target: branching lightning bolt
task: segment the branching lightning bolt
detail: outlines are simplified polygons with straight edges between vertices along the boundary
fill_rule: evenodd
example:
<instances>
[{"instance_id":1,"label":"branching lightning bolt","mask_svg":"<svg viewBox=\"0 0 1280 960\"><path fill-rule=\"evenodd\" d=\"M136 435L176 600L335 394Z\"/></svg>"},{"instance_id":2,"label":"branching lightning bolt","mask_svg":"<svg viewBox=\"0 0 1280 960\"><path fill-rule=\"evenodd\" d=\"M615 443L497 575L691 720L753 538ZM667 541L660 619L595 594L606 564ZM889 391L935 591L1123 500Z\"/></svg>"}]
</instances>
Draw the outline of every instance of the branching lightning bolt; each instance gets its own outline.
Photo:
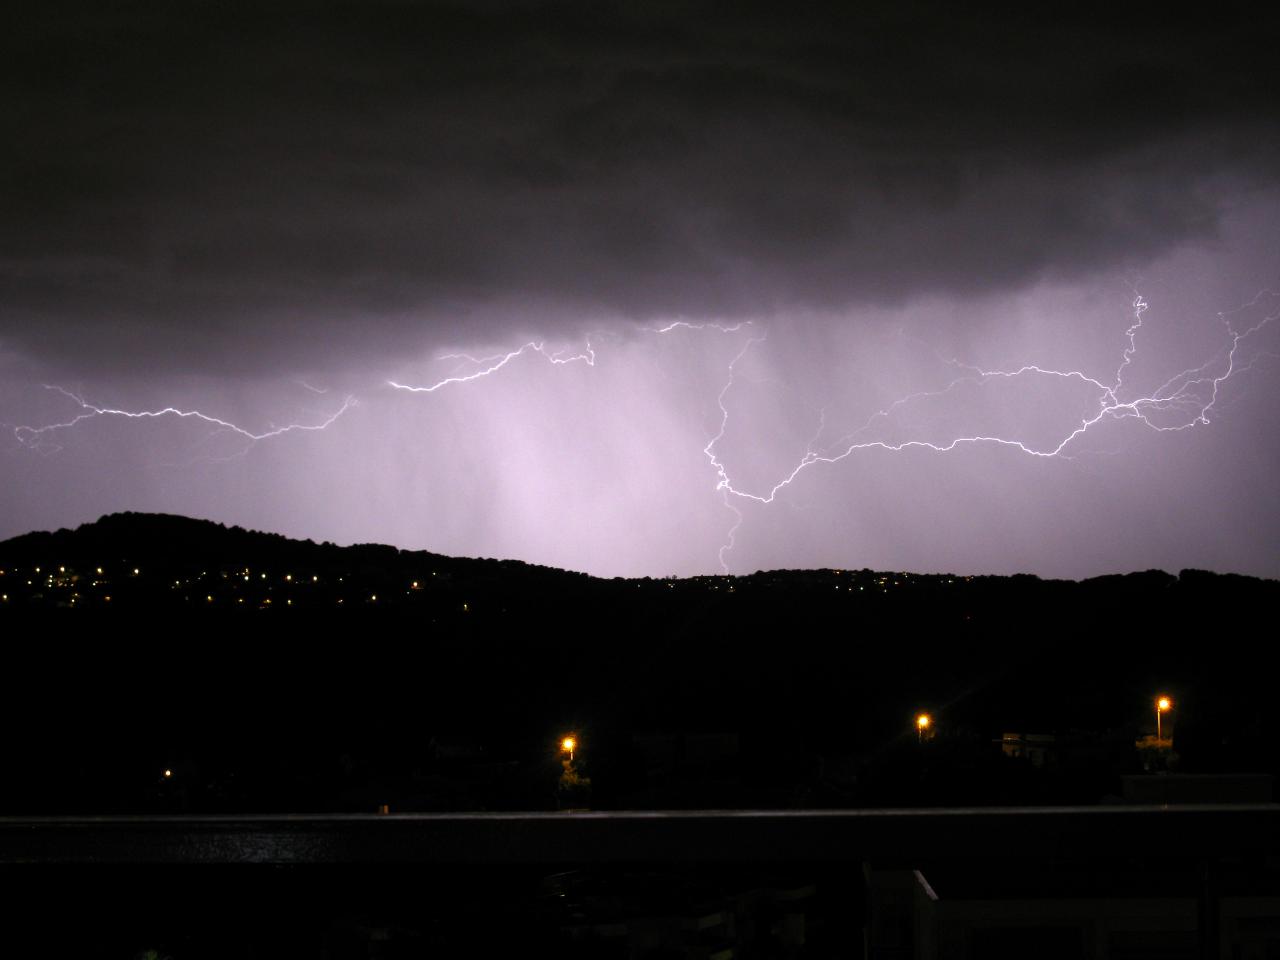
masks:
<instances>
[{"instance_id":1,"label":"branching lightning bolt","mask_svg":"<svg viewBox=\"0 0 1280 960\"><path fill-rule=\"evenodd\" d=\"M1071 445L1103 420L1133 418L1156 432L1181 431L1209 423L1223 383L1255 360L1241 364L1238 355L1243 342L1280 316L1273 311L1245 329L1237 329L1227 314L1218 315L1227 332L1228 345L1214 357L1199 366L1181 371L1147 394L1123 400L1124 374L1138 352L1137 339L1149 303L1138 293L1132 303L1132 322L1126 331L1126 345L1112 382L1106 383L1079 370L1060 370L1029 363L1012 370L989 370L950 361L952 365L970 372L939 390L908 394L869 416L862 425L823 451L816 451L812 442L795 466L765 492L753 492L735 485L715 449L729 427L730 413L725 399L733 386L736 366L755 343L762 342L763 337L751 337L729 365L729 376L717 399L722 416L720 429L703 450L715 472L718 489L736 518L719 553L722 569L727 572L726 554L733 549L736 533L743 521L743 513L729 498L769 504L804 471L815 464L835 464L864 449L895 452L916 448L945 453L967 445L990 445L1011 448L1029 456L1048 458L1063 456ZM944 443L915 439L893 442L881 440L859 440L876 422L888 419L903 406L920 400L942 397L965 383L980 385L996 379L1012 379L1032 376L1077 380L1098 390L1098 409L1050 446L1036 447L1009 437L978 434L955 437ZM1181 414L1180 422L1158 423L1151 418L1157 413ZM1277 296L1271 290L1263 290L1240 310L1257 306L1264 298Z\"/></svg>"}]
</instances>

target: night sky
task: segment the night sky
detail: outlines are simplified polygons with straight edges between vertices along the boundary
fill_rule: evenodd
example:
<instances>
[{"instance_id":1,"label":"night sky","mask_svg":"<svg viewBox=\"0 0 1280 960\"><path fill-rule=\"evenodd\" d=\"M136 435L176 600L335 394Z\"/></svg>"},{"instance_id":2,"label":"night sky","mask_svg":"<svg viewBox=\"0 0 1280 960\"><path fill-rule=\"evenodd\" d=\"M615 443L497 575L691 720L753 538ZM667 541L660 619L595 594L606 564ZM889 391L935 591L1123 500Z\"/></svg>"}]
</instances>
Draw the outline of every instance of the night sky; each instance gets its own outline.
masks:
<instances>
[{"instance_id":1,"label":"night sky","mask_svg":"<svg viewBox=\"0 0 1280 960\"><path fill-rule=\"evenodd\" d=\"M0 36L0 537L83 522L120 509L181 513L296 536L528 560L613 576L825 566L1082 577L1158 566L1280 576L1280 289L1280 103L1274 21L1224 11L1175 20L1168 5L1075 6L1050 22L1036 3L981 14L955 4L599 3L40 3L10 13Z\"/></svg>"}]
</instances>

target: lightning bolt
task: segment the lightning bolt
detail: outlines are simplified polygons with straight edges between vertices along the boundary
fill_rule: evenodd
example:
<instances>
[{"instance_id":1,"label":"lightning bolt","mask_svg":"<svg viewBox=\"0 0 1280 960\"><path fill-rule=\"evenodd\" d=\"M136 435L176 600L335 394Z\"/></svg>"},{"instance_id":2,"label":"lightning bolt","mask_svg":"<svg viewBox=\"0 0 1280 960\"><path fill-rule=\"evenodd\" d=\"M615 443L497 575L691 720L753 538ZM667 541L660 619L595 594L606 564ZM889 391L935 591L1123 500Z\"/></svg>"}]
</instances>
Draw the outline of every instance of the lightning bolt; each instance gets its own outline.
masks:
<instances>
[{"instance_id":1,"label":"lightning bolt","mask_svg":"<svg viewBox=\"0 0 1280 960\"><path fill-rule=\"evenodd\" d=\"M728 376L717 397L717 402L721 415L720 428L702 450L714 470L717 478L716 489L720 494L725 507L734 515L735 519L727 532L725 541L718 550L718 559L723 573L728 573L727 554L731 552L736 544L736 535L745 520L744 514L730 497L736 493L723 463L714 452L715 447L723 438L729 424L730 412L725 399L734 385L738 365L754 345L765 342L766 335L748 337L741 348L728 365Z\"/></svg>"},{"instance_id":2,"label":"lightning bolt","mask_svg":"<svg viewBox=\"0 0 1280 960\"><path fill-rule=\"evenodd\" d=\"M592 340L608 335L599 330L586 335L583 348L575 354L571 346L552 352L543 341L530 341L511 351L480 358L464 353L441 354L436 360L459 360L478 368L466 374L454 374L424 385L408 385L392 380L386 381L387 385L398 390L414 393L432 393L448 386L476 381L496 373L518 358L529 353L536 353L555 366L581 362L591 367L595 367L596 355ZM677 320L660 327L641 328L646 332L661 335L684 329L698 331L711 330L730 335L753 325L751 320L729 325L707 322L694 322Z\"/></svg>"},{"instance_id":3,"label":"lightning bolt","mask_svg":"<svg viewBox=\"0 0 1280 960\"><path fill-rule=\"evenodd\" d=\"M326 419L316 424L300 424L294 423L260 432L254 432L229 421L195 410L185 410L171 406L155 410L132 411L93 404L77 394L60 386L45 384L44 388L58 393L76 403L81 411L69 420L38 427L20 425L13 428L17 440L24 445L41 451L55 451L61 448L57 444L50 444L46 438L90 420L113 417L140 420L170 418L199 421L216 428L216 432L229 432L244 439L246 444L242 454L256 443L293 432L312 432L325 430L358 403L354 396L348 396L338 410Z\"/></svg>"},{"instance_id":4,"label":"lightning bolt","mask_svg":"<svg viewBox=\"0 0 1280 960\"><path fill-rule=\"evenodd\" d=\"M753 321L743 321L736 324L729 325L707 322L700 323L680 320L669 323L661 327L651 328L644 328L651 332L658 334L665 334L680 329L687 329L699 331L710 329L722 333L734 333L753 325Z\"/></svg>"},{"instance_id":5,"label":"lightning bolt","mask_svg":"<svg viewBox=\"0 0 1280 960\"><path fill-rule=\"evenodd\" d=\"M1148 303L1135 289L1120 356L1113 373L1105 379L1078 369L1060 369L1031 362L1008 369L988 369L935 354L940 363L958 373L941 388L907 393L861 419L859 424L834 442L819 446L828 419L826 409L819 410L817 426L802 455L770 485L754 489L734 479L720 451L733 418L731 399L745 359L769 339L766 331L751 321L728 324L680 320L639 330L660 337L689 331L743 336L742 344L729 361L715 401L720 423L701 451L710 468L716 493L733 518L716 556L723 572L729 573L729 558L746 517L743 507L748 504L770 505L805 472L819 465L835 465L863 451L900 452L918 448L943 455L964 447L991 446L1042 459L1067 458L1080 439L1105 421L1133 420L1158 433L1183 431L1209 424L1217 409L1223 383L1272 354L1261 351L1242 357L1244 344L1280 316L1271 301L1280 301L1280 296L1266 288L1237 310L1217 315L1226 335L1221 348L1204 363L1182 370L1145 394L1131 389L1126 379L1138 357ZM1070 381L1094 393L1092 410L1047 443L1037 445L1012 436L982 432L931 439L912 437L888 440L872 433L912 406L947 398L963 388L980 389L1001 381ZM170 406L154 410L132 411L93 404L68 389L46 385L78 405L80 412L66 421L40 426L16 426L13 431L21 444L37 450L58 450L51 438L88 420L111 417L145 420L167 418L192 419L244 439L246 451L256 443L292 432L324 431L359 402L349 395L337 411L317 424L294 423L257 432L200 411ZM543 341L531 340L513 349L486 356L458 353L443 354L435 360L456 362L455 372L417 386L386 379L384 386L414 394L428 394L493 376L523 357L536 356L554 367L572 364L596 365L596 341L612 335L598 331L586 335L582 346L553 349ZM1251 323L1239 323L1236 318L1265 304L1269 309ZM303 382L305 389L322 392Z\"/></svg>"},{"instance_id":6,"label":"lightning bolt","mask_svg":"<svg viewBox=\"0 0 1280 960\"><path fill-rule=\"evenodd\" d=\"M1239 330L1228 313L1217 314L1227 333L1227 345L1204 364L1181 371L1147 394L1123 400L1124 376L1138 352L1138 336L1149 305L1140 293L1132 300L1132 321L1125 333L1126 345L1111 383L1106 383L1079 370L1061 370L1030 363L1012 370L986 369L949 361L950 365L970 371L939 390L911 393L874 412L855 430L820 452L814 449L814 441L795 465L766 491L753 491L736 486L715 449L727 431L731 414L725 399L734 385L737 366L754 344L763 342L764 337L751 337L729 365L729 375L717 399L722 416L720 428L703 450L715 473L719 492L736 518L718 555L723 572L728 573L726 555L733 550L736 534L745 517L732 498L769 505L808 468L818 464L836 464L864 450L896 452L916 448L944 454L965 446L986 445L1010 448L1031 457L1050 458L1065 456L1067 449L1102 421L1132 418L1156 432L1178 432L1209 424L1223 383L1241 370L1250 368L1257 357L1242 365L1238 356L1242 343L1279 317L1280 312L1268 313L1251 325ZM982 385L1000 379L1010 380L1031 377L1077 380L1097 391L1097 412L1085 418L1051 445L1036 447L1015 438L981 434L957 436L941 444L917 438L895 442L875 439L860 440L876 423L891 418L899 409L918 401L946 396L964 384ZM1264 290L1234 313L1257 307L1265 299L1278 297L1272 290ZM1181 417L1173 422L1157 422L1151 418L1158 413Z\"/></svg>"},{"instance_id":7,"label":"lightning bolt","mask_svg":"<svg viewBox=\"0 0 1280 960\"><path fill-rule=\"evenodd\" d=\"M471 382L494 374L518 358L530 352L538 354L555 366L578 362L594 367L596 357L589 335L581 352L574 354L567 348L554 352L547 348L544 342L532 341L506 353L483 358L478 358L462 353L441 355L437 360L461 360L479 368L467 374L452 375L426 385L415 386L403 384L389 379L386 384L395 389L415 393L433 393L447 386Z\"/></svg>"}]
</instances>

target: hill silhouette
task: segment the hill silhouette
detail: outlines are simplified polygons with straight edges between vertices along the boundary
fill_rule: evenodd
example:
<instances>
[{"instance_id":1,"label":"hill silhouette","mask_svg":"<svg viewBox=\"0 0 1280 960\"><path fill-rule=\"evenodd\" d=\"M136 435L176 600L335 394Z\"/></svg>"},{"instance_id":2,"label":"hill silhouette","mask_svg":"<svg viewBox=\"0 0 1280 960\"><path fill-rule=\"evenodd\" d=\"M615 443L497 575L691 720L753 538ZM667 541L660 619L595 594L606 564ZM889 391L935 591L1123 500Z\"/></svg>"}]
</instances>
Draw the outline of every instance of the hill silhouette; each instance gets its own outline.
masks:
<instances>
[{"instance_id":1,"label":"hill silhouette","mask_svg":"<svg viewBox=\"0 0 1280 960\"><path fill-rule=\"evenodd\" d=\"M576 730L598 806L906 802L1091 801L1114 789L1116 776L1142 762L1133 745L1154 723L1150 697L1169 691L1177 705L1170 724L1183 770L1278 770L1276 751L1266 734L1271 692L1255 646L1280 599L1278 582L1195 571L1150 571L1078 582L857 570L768 571L740 577L605 579L512 561L454 558L374 544L340 547L162 514L116 514L72 530L28 534L0 543L0 616L9 685L1 719L19 736L5 803L13 810L129 809L161 802L226 809L365 809L378 794L429 806L539 805L554 796L557 737ZM1061 758L1048 774L991 767L1009 730L1054 736ZM913 718L922 709L935 716L934 773L921 774ZM188 785L180 800L156 775L164 768Z\"/></svg>"}]
</instances>

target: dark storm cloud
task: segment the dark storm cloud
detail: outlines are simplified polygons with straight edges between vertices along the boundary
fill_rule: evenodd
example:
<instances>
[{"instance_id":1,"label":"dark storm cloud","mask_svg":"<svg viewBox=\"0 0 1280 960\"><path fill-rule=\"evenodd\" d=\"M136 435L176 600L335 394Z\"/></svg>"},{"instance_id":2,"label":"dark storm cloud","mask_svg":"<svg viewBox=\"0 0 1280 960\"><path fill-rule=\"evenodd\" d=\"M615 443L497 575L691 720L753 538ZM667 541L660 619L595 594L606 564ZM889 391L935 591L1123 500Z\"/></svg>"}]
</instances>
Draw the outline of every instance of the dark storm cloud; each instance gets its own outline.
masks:
<instances>
[{"instance_id":1,"label":"dark storm cloud","mask_svg":"<svg viewBox=\"0 0 1280 960\"><path fill-rule=\"evenodd\" d=\"M382 4L339 5L37 4L14 17L0 42L1 111L7 142L0 160L0 345L54 366L87 371L160 365L173 372L354 366L438 344L484 340L512 331L568 334L605 319L665 315L768 316L784 310L894 301L923 292L964 294L1138 262L1183 243L1212 237L1231 192L1274 177L1277 110L1270 25L1240 14L1175 23L1163 8L1042 20L1030 4L996 14L911 4L800 6L733 4Z\"/></svg>"}]
</instances>

